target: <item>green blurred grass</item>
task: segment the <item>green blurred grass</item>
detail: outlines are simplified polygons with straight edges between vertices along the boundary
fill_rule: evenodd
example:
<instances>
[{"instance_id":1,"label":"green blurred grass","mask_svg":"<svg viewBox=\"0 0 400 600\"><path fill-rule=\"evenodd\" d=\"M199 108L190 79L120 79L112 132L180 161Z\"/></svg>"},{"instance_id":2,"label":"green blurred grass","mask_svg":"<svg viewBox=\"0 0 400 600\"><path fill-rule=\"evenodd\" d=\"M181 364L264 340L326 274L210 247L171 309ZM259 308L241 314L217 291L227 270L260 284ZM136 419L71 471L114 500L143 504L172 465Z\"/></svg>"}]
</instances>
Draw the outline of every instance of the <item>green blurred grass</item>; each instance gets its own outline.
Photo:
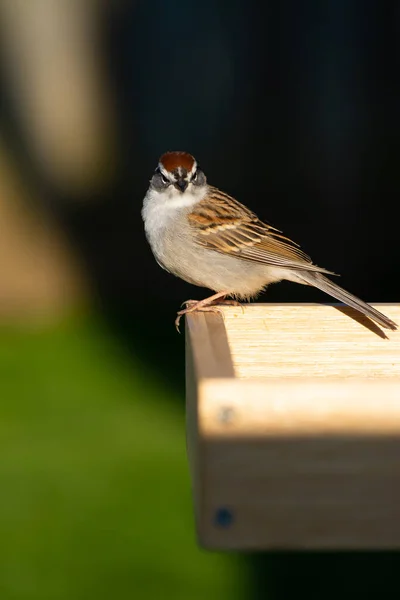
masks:
<instances>
[{"instance_id":1,"label":"green blurred grass","mask_svg":"<svg viewBox=\"0 0 400 600\"><path fill-rule=\"evenodd\" d=\"M221 600L239 597L244 574L242 565L233 557L199 551L195 542L189 479L186 459L183 409L171 390L157 381L157 375L128 355L100 319L79 319L50 329L0 327L0 600L57 600L147 598Z\"/></svg>"}]
</instances>

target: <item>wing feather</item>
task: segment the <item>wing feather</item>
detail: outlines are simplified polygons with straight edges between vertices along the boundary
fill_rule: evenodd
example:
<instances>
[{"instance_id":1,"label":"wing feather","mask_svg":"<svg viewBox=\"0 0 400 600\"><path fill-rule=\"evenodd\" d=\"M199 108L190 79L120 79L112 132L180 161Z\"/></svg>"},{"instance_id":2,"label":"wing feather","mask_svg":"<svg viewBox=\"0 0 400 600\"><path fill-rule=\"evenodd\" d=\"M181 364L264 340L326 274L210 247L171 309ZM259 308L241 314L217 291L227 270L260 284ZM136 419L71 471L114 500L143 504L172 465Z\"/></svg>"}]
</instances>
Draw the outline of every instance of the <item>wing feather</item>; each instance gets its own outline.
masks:
<instances>
[{"instance_id":1,"label":"wing feather","mask_svg":"<svg viewBox=\"0 0 400 600\"><path fill-rule=\"evenodd\" d=\"M189 223L195 229L197 242L205 247L220 253L238 257L240 259L278 267L294 268L306 271L334 274L313 264L309 256L302 251L295 243L285 236L277 229L259 220L254 213L234 199L216 188L209 186L209 193L206 198L196 204L193 210L188 216ZM213 198L210 203L210 194Z\"/></svg>"}]
</instances>

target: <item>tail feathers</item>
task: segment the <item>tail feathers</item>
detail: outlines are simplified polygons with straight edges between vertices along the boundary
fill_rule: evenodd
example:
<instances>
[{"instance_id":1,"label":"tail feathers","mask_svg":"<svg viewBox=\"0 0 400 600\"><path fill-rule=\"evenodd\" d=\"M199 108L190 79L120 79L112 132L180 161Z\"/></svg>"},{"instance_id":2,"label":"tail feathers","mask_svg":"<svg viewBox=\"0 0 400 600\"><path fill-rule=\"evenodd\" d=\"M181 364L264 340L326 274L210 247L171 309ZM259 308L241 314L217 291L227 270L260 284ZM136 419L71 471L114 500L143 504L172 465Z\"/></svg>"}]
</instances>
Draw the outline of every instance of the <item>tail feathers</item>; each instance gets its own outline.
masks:
<instances>
[{"instance_id":1,"label":"tail feathers","mask_svg":"<svg viewBox=\"0 0 400 600\"><path fill-rule=\"evenodd\" d=\"M330 295L336 299L359 311L372 319L383 327L394 331L399 326L383 314L366 303L331 281L319 273L313 273L297 272L298 280L302 280L307 284L311 285Z\"/></svg>"}]
</instances>

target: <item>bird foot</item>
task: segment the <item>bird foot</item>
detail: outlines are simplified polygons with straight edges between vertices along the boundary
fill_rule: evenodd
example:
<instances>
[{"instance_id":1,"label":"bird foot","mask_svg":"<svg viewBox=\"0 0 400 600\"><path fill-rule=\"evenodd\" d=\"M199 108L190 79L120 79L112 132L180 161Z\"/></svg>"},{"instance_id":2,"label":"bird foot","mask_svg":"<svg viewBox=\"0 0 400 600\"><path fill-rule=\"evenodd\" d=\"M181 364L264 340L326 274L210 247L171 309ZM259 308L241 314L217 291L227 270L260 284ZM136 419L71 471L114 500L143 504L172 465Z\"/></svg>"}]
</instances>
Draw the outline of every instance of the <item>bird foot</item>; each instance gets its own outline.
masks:
<instances>
[{"instance_id":1,"label":"bird foot","mask_svg":"<svg viewBox=\"0 0 400 600\"><path fill-rule=\"evenodd\" d=\"M220 309L221 305L234 306L240 306L243 312L243 306L239 302L235 300L227 299L220 298L206 302L208 300L195 301L197 300L188 300L183 302L181 306L185 306L185 308L179 311L176 318L175 323L176 328L178 332L180 332L179 327L180 320L182 316L189 313L196 312L209 312L220 313L221 311Z\"/></svg>"},{"instance_id":2,"label":"bird foot","mask_svg":"<svg viewBox=\"0 0 400 600\"><path fill-rule=\"evenodd\" d=\"M194 300L190 299L191 300L184 301L181 305L181 307L186 306L184 307L188 308L198 303L199 302L198 300Z\"/></svg>"},{"instance_id":3,"label":"bird foot","mask_svg":"<svg viewBox=\"0 0 400 600\"><path fill-rule=\"evenodd\" d=\"M199 306L197 307L198 302L196 302L187 308L179 311L175 320L175 325L179 334L180 332L179 325L181 317L187 314L194 312L210 312L219 313L222 311L218 305L214 304Z\"/></svg>"},{"instance_id":4,"label":"bird foot","mask_svg":"<svg viewBox=\"0 0 400 600\"><path fill-rule=\"evenodd\" d=\"M219 304L229 306L234 306L243 308L241 303L238 301L231 299L225 299L218 302L217 303Z\"/></svg>"},{"instance_id":5,"label":"bird foot","mask_svg":"<svg viewBox=\"0 0 400 600\"><path fill-rule=\"evenodd\" d=\"M234 306L238 306L242 307L241 303L235 300L231 299L219 299L212 301L208 304L211 305L219 305ZM187 300L182 303L180 307L184 306L187 308L192 307L203 301L195 300Z\"/></svg>"}]
</instances>

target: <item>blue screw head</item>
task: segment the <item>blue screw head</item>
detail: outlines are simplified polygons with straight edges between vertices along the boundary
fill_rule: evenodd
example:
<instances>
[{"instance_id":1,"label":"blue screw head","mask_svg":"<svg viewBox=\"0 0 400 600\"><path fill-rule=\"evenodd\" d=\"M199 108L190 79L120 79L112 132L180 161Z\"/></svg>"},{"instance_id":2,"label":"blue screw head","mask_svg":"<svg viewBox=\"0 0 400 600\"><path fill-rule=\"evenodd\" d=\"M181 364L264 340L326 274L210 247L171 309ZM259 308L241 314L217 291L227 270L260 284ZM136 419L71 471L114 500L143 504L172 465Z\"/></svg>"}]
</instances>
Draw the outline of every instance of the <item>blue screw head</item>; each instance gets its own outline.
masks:
<instances>
[{"instance_id":1,"label":"blue screw head","mask_svg":"<svg viewBox=\"0 0 400 600\"><path fill-rule=\"evenodd\" d=\"M216 510L214 517L214 521L216 526L223 528L227 528L231 526L234 520L234 518L232 510L226 507L221 507Z\"/></svg>"}]
</instances>

